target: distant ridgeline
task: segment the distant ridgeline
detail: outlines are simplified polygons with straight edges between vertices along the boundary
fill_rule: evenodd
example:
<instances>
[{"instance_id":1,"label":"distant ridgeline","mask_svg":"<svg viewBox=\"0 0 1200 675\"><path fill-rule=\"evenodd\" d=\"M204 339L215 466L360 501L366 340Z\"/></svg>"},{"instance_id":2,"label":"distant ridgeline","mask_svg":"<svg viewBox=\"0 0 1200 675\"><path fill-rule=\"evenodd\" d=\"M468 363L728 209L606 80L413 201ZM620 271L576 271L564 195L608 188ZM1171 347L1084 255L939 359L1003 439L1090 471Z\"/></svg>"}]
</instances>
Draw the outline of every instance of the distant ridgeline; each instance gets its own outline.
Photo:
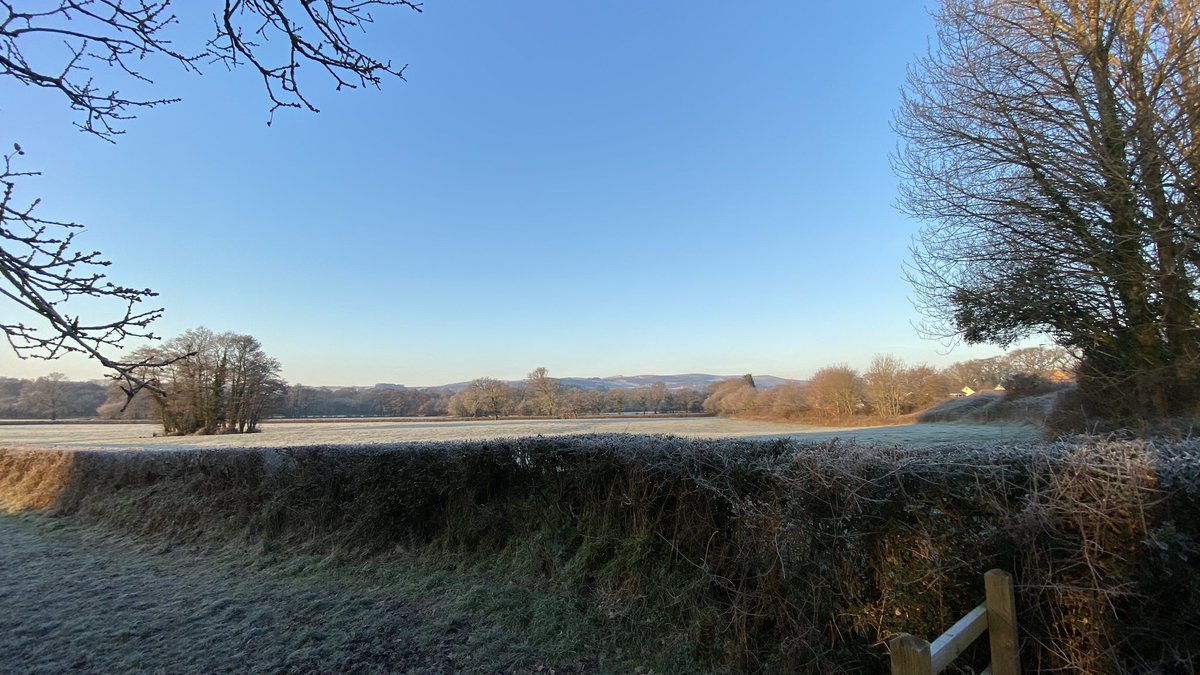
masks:
<instances>
[{"instance_id":1,"label":"distant ridgeline","mask_svg":"<svg viewBox=\"0 0 1200 675\"><path fill-rule=\"evenodd\" d=\"M365 387L317 387L298 384L282 385L269 407L269 417L283 418L456 416L477 418L522 417L572 417L598 415L703 413L764 419L815 421L854 418L893 418L922 411L966 390L983 391L1006 390L1009 398L1039 395L1063 386L1073 366L1063 350L1031 347L992 358L960 362L943 369L907 364L889 355L876 356L864 372L843 365L821 368L806 382L765 375L720 376L705 374L618 376L602 378L553 378L544 367L535 369L524 380L504 381L486 377L442 386L418 388L386 383ZM0 377L0 413L3 417L49 419L98 417L104 419L157 420L159 413L149 396L139 396L126 408L124 393L106 381L72 382L56 373L32 381Z\"/></svg>"}]
</instances>

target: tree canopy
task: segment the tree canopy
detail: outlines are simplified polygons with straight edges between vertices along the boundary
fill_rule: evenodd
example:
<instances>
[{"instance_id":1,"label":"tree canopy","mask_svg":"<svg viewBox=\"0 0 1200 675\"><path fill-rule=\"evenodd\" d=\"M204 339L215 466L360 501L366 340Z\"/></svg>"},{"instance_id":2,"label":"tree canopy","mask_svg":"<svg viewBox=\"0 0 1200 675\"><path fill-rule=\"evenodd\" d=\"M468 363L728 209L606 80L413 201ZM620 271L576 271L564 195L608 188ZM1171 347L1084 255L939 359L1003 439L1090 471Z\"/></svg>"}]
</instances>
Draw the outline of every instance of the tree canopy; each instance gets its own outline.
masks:
<instances>
[{"instance_id":1,"label":"tree canopy","mask_svg":"<svg viewBox=\"0 0 1200 675\"><path fill-rule=\"evenodd\" d=\"M1197 278L1200 250L1197 170L1200 165L1200 24L1198 0L944 0L937 15L937 47L913 65L895 125L904 143L895 161L903 181L902 206L926 225L916 241L910 275L933 334L1005 345L1042 332L1083 357L1079 379L1087 408L1108 417L1140 419L1196 412L1200 382L1200 333Z\"/></svg>"},{"instance_id":2,"label":"tree canopy","mask_svg":"<svg viewBox=\"0 0 1200 675\"><path fill-rule=\"evenodd\" d=\"M176 435L200 433L206 434L255 431L263 416L282 403L287 386L280 376L280 363L266 354L258 340L250 336L228 332L217 334L205 328L190 330L158 347L142 349L145 361L170 363L153 375L158 381L158 391L154 392L153 399L166 433Z\"/></svg>"}]
</instances>

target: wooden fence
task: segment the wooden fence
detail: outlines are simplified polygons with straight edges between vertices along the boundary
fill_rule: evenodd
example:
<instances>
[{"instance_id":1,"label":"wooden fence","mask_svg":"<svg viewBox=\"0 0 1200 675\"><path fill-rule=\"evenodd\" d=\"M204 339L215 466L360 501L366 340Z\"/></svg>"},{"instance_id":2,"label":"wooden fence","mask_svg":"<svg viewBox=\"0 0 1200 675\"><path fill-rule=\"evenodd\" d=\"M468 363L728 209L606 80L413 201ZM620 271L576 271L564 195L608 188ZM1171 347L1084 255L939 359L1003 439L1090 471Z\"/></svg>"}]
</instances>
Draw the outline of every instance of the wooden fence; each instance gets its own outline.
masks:
<instances>
[{"instance_id":1,"label":"wooden fence","mask_svg":"<svg viewBox=\"0 0 1200 675\"><path fill-rule=\"evenodd\" d=\"M991 665L980 675L1019 675L1020 671L1018 648L1015 603L1011 574L995 569L985 573L985 601L956 623L932 643L908 634L902 634L889 642L892 675L935 675L941 672L960 654L985 632L988 633L991 652Z\"/></svg>"}]
</instances>

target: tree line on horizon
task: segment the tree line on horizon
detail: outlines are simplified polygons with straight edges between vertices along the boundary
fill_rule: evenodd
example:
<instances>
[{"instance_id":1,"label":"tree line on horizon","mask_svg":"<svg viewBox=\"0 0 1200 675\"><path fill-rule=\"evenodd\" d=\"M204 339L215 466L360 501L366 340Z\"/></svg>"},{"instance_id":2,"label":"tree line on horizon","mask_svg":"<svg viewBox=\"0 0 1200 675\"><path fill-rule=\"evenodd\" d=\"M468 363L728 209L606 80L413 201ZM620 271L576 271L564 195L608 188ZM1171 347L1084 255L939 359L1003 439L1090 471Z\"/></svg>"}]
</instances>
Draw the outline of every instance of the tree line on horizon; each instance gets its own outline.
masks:
<instances>
[{"instance_id":1,"label":"tree line on horizon","mask_svg":"<svg viewBox=\"0 0 1200 675\"><path fill-rule=\"evenodd\" d=\"M910 66L893 125L899 141L891 162L900 180L900 208L922 223L907 269L928 336L1007 347L1033 336L1044 336L1080 357L1075 407L1084 417L1139 428L1149 421L1200 415L1200 158L1200 102L1194 85L1200 66L1200 0L1114 0L1081 4L1039 0L944 0L932 9L937 39ZM318 63L339 89L371 85L403 75L385 59L359 49L368 45L339 28L370 23L370 9L421 10L408 0L304 4L302 12L274 3L228 3L209 40L180 52L169 35L176 20L166 0L112 1L113 13L95 13L83 3L62 1L49 11L9 11L27 25L1 36L5 51L21 68L0 69L0 78L43 88L80 116L75 126L95 137L114 142L134 114L174 100L121 94L119 83L153 84L136 65L146 60L182 65L185 72L200 61L249 66L262 77L272 112L290 107L317 111L295 74L303 63ZM81 353L112 369L129 403L138 393L167 397L158 373L173 361L116 360L113 353L129 338L149 338L163 308L144 308L156 292L107 280L107 259L74 243L80 224L42 218L37 197L17 196L17 185L38 173L23 166L24 151L16 144L0 158L0 267L12 314L0 326L12 349L22 357L52 359L64 353ZM246 410L219 410L211 399L202 413L180 411L180 428L224 426ZM246 27L303 48L273 54L241 36ZM846 414L849 397L831 402L809 392L811 410ZM67 46L55 58L35 46L48 36ZM824 376L853 384L857 379L835 369ZM883 394L877 407L894 411L894 401ZM112 85L93 86L93 79L112 77ZM241 396L221 400L220 405L241 405Z\"/></svg>"},{"instance_id":2,"label":"tree line on horizon","mask_svg":"<svg viewBox=\"0 0 1200 675\"><path fill-rule=\"evenodd\" d=\"M962 361L939 370L924 364L910 365L890 354L876 355L866 370L861 372L844 364L820 368L808 381L763 389L757 388L751 375L717 384L705 400L704 409L715 414L770 420L805 421L845 420L856 417L894 418L928 409L952 397L990 390L1015 390L1020 395L1048 392L1072 377L1074 362L1068 353L1058 348L1033 347L1020 349L995 357Z\"/></svg>"},{"instance_id":3,"label":"tree line on horizon","mask_svg":"<svg viewBox=\"0 0 1200 675\"><path fill-rule=\"evenodd\" d=\"M542 366L530 372L524 381L515 384L481 376L456 393L445 388L414 388L387 386L326 388L287 384L280 376L278 362L267 356L253 337L198 328L189 331L140 357L164 360L189 353L156 376L166 396L144 390L127 406L119 385L68 381L60 372L34 379L0 378L0 417L24 419L95 418L117 420L160 420L167 434L251 432L266 418L386 417L443 417L490 418L513 417L568 418L593 415L705 413L779 420L832 420L863 416L886 418L912 413L942 402L965 387L982 392L1023 378L1021 387L1048 385L1072 372L1073 359L1062 349L1042 347L1020 349L995 357L962 361L940 369L921 364L909 365L891 355L877 355L864 372L842 365L823 367L807 381L760 388L749 374L703 388L668 388L662 381L642 388L587 388L564 385Z\"/></svg>"}]
</instances>

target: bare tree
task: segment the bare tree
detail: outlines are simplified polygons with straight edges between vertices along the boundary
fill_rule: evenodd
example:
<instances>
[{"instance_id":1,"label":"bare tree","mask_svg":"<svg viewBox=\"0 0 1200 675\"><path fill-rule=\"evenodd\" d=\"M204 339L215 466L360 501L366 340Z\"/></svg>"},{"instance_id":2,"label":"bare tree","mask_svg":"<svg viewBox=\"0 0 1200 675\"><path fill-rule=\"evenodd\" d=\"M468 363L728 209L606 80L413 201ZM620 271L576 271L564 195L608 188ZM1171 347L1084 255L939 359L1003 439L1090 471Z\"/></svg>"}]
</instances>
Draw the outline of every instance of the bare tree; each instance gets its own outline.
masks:
<instances>
[{"instance_id":1,"label":"bare tree","mask_svg":"<svg viewBox=\"0 0 1200 675\"><path fill-rule=\"evenodd\" d=\"M255 338L230 332L217 334L204 327L187 331L160 346L141 350L148 354L147 358L169 364L157 369L158 390L151 393L167 435L254 432L263 415L275 406L283 403L287 387L280 376L279 362L267 356Z\"/></svg>"},{"instance_id":2,"label":"bare tree","mask_svg":"<svg viewBox=\"0 0 1200 675\"><path fill-rule=\"evenodd\" d=\"M647 405L656 415L661 411L666 400L668 391L664 382L655 382L650 387L647 393Z\"/></svg>"},{"instance_id":3,"label":"bare tree","mask_svg":"<svg viewBox=\"0 0 1200 675\"><path fill-rule=\"evenodd\" d=\"M895 161L903 183L902 203L908 212L928 223L916 243L910 277L919 293L932 333L1004 345L1043 331L1082 356L1080 389L1093 413L1138 418L1196 412L1200 396L1200 334L1197 281L1200 262L1200 204L1196 187L1200 161L1200 0L944 0L938 13L938 47L914 65L895 125L905 144Z\"/></svg>"},{"instance_id":4,"label":"bare tree","mask_svg":"<svg viewBox=\"0 0 1200 675\"><path fill-rule=\"evenodd\" d=\"M769 390L771 406L767 413L772 419L796 419L801 418L810 412L809 397L806 385L794 383L786 383Z\"/></svg>"},{"instance_id":5,"label":"bare tree","mask_svg":"<svg viewBox=\"0 0 1200 675\"><path fill-rule=\"evenodd\" d=\"M170 30L181 21L168 0L6 0L0 3L0 76L61 94L69 106L80 113L79 129L110 140L122 133L121 123L135 116L137 111L174 102L178 99L127 95L108 83L109 79L142 85L154 84L143 72L142 63L156 59L177 64L183 71L194 72L214 63L231 69L246 64L260 75L271 103L271 113L280 108L318 110L302 89L302 66L323 74L339 89L380 85L386 76L402 78L404 69L362 51L350 36L373 22L373 10L396 7L420 11L420 4L404 0L325 0L292 6L282 0L229 0L214 4L213 32L205 44L178 46Z\"/></svg>"},{"instance_id":6,"label":"bare tree","mask_svg":"<svg viewBox=\"0 0 1200 675\"><path fill-rule=\"evenodd\" d=\"M126 393L121 387L120 383L112 382L106 389L104 400L98 406L95 412L96 417L103 419L140 420L150 420L160 417L154 406L153 398L144 390L130 400Z\"/></svg>"},{"instance_id":7,"label":"bare tree","mask_svg":"<svg viewBox=\"0 0 1200 675\"><path fill-rule=\"evenodd\" d=\"M756 403L758 392L744 377L722 381L713 386L710 394L703 403L703 410L720 415L736 415L745 414L751 411Z\"/></svg>"},{"instance_id":8,"label":"bare tree","mask_svg":"<svg viewBox=\"0 0 1200 675\"><path fill-rule=\"evenodd\" d=\"M973 359L957 362L949 366L943 371L948 383L953 390L958 390L964 387L969 387L977 391L985 389L990 389L1001 383L1008 374L1008 365L1002 358L994 357L985 359Z\"/></svg>"},{"instance_id":9,"label":"bare tree","mask_svg":"<svg viewBox=\"0 0 1200 675\"><path fill-rule=\"evenodd\" d=\"M478 393L479 387L473 382L466 387L453 395L448 402L448 407L450 415L461 417L475 417L479 415L480 409L480 402Z\"/></svg>"},{"instance_id":10,"label":"bare tree","mask_svg":"<svg viewBox=\"0 0 1200 675\"><path fill-rule=\"evenodd\" d=\"M849 417L855 414L862 404L863 394L863 381L856 370L843 365L822 368L816 372L810 380L807 390L812 408L823 413L829 417Z\"/></svg>"},{"instance_id":11,"label":"bare tree","mask_svg":"<svg viewBox=\"0 0 1200 675\"><path fill-rule=\"evenodd\" d=\"M606 392L606 397L609 411L618 414L625 412L625 406L627 398L626 392L621 389L612 389Z\"/></svg>"},{"instance_id":12,"label":"bare tree","mask_svg":"<svg viewBox=\"0 0 1200 675\"><path fill-rule=\"evenodd\" d=\"M515 393L509 385L490 377L482 377L472 381L465 389L451 398L449 404L451 414L470 417L487 416L497 419L510 413L515 402Z\"/></svg>"},{"instance_id":13,"label":"bare tree","mask_svg":"<svg viewBox=\"0 0 1200 675\"><path fill-rule=\"evenodd\" d=\"M20 320L0 322L0 327L13 350L22 358L54 359L65 353L79 353L93 358L114 371L128 400L144 387L156 388L152 381L133 375L144 366L164 364L139 359L119 360L108 356L107 349L117 347L127 338L155 338L147 326L161 315L162 309L142 309L140 304L156 294L152 291L113 284L102 271L111 264L96 251L86 252L76 250L75 237L80 230L79 224L45 219L35 212L39 201L19 202L16 195L17 180L34 174L16 171L11 162L22 152L18 145L13 152L5 156L0 181L3 191L0 200L0 293L19 311ZM115 304L117 309L109 318L99 321L89 321L70 310L82 299L89 299L109 308Z\"/></svg>"},{"instance_id":14,"label":"bare tree","mask_svg":"<svg viewBox=\"0 0 1200 675\"><path fill-rule=\"evenodd\" d=\"M559 413L560 401L560 385L557 379L549 377L546 367L538 367L527 375L526 386L532 395L537 413L546 416L553 416Z\"/></svg>"},{"instance_id":15,"label":"bare tree","mask_svg":"<svg viewBox=\"0 0 1200 675\"><path fill-rule=\"evenodd\" d=\"M945 400L951 392L951 387L945 375L930 366L922 364L907 369L904 374L906 407L910 410L921 410Z\"/></svg>"},{"instance_id":16,"label":"bare tree","mask_svg":"<svg viewBox=\"0 0 1200 675\"><path fill-rule=\"evenodd\" d=\"M682 412L701 412L704 399L702 392L693 388L685 388L673 392L675 401L675 407Z\"/></svg>"},{"instance_id":17,"label":"bare tree","mask_svg":"<svg viewBox=\"0 0 1200 675\"><path fill-rule=\"evenodd\" d=\"M876 414L888 417L897 417L904 411L906 391L905 382L906 369L902 361L893 355L875 355L864 376L865 386L865 393Z\"/></svg>"},{"instance_id":18,"label":"bare tree","mask_svg":"<svg viewBox=\"0 0 1200 675\"><path fill-rule=\"evenodd\" d=\"M227 380L228 398L224 423L226 432L251 432L255 430L263 415L286 397L286 385L279 376L281 366L277 360L266 355L260 342L252 336L228 333L222 336L225 350L225 361L228 372Z\"/></svg>"},{"instance_id":19,"label":"bare tree","mask_svg":"<svg viewBox=\"0 0 1200 675\"><path fill-rule=\"evenodd\" d=\"M511 387L503 382L490 378L480 378L479 382L480 396L484 413L496 419L509 414L514 401L514 393Z\"/></svg>"},{"instance_id":20,"label":"bare tree","mask_svg":"<svg viewBox=\"0 0 1200 675\"><path fill-rule=\"evenodd\" d=\"M30 412L53 420L57 420L64 403L64 386L65 374L55 372L31 382L22 388L18 406Z\"/></svg>"},{"instance_id":21,"label":"bare tree","mask_svg":"<svg viewBox=\"0 0 1200 675\"><path fill-rule=\"evenodd\" d=\"M213 63L232 68L245 64L258 71L271 103L269 116L281 107L318 111L302 87L301 66L325 75L336 89L377 86L388 76L402 78L404 69L363 52L350 37L373 21L372 11L383 8L421 9L409 0L326 0L292 5L281 0L229 0L214 4L213 33L204 44L176 46L170 29L180 22L169 0L0 0L0 76L24 85L58 93L79 116L79 129L110 142L123 133L122 124L143 110L170 103L177 99L122 94L121 83L144 89L153 84L141 68L146 61L160 60L194 73ZM112 284L101 271L110 264L97 252L77 251L74 239L80 225L43 219L34 213L38 200L18 203L13 193L18 179L32 174L18 170L11 161L23 151L15 144L15 153L5 155L0 184L0 294L9 300L22 318L1 323L0 328L19 357L52 359L69 352L85 354L113 370L128 402L145 387L162 396L151 367L167 363L112 358L107 353L129 338L155 338L148 326L163 313L161 309L143 309L142 302L155 296L154 291ZM72 311L84 297L112 302L124 308L101 320L85 319Z\"/></svg>"},{"instance_id":22,"label":"bare tree","mask_svg":"<svg viewBox=\"0 0 1200 675\"><path fill-rule=\"evenodd\" d=\"M1057 372L1069 372L1075 369L1075 360L1066 350L1056 347L1029 347L1015 350L1005 355L1005 360L1008 365L1009 375L1024 374L1049 378Z\"/></svg>"}]
</instances>

